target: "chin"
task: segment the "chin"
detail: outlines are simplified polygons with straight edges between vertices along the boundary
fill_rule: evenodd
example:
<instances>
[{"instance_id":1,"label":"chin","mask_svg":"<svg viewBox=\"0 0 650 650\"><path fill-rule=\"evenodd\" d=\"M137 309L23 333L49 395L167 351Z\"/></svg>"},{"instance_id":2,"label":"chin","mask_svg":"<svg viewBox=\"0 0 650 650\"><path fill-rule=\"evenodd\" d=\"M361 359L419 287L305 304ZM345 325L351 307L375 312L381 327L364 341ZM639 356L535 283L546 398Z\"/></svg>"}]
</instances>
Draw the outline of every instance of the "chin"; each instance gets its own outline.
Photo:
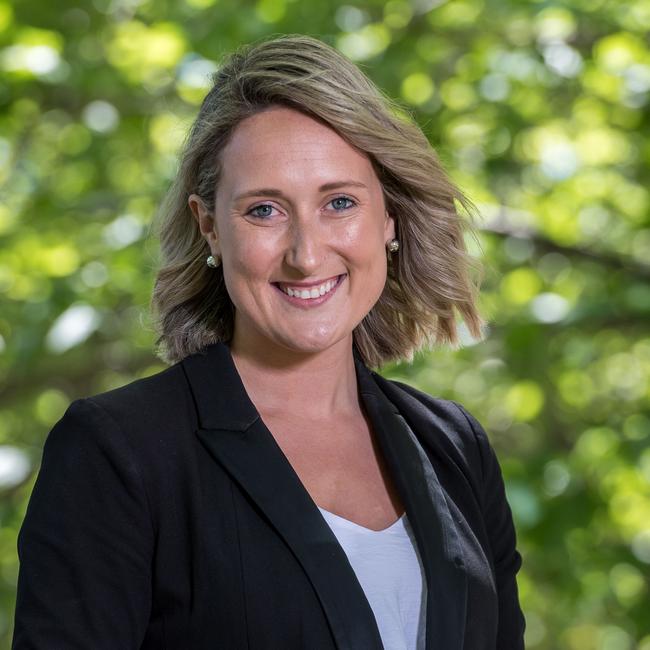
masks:
<instances>
[{"instance_id":1,"label":"chin","mask_svg":"<svg viewBox=\"0 0 650 650\"><path fill-rule=\"evenodd\" d=\"M298 337L285 338L283 342L283 346L292 351L297 353L312 354L322 352L341 342L347 336L336 335L331 332L313 332L315 333L305 336L303 332L302 335Z\"/></svg>"}]
</instances>

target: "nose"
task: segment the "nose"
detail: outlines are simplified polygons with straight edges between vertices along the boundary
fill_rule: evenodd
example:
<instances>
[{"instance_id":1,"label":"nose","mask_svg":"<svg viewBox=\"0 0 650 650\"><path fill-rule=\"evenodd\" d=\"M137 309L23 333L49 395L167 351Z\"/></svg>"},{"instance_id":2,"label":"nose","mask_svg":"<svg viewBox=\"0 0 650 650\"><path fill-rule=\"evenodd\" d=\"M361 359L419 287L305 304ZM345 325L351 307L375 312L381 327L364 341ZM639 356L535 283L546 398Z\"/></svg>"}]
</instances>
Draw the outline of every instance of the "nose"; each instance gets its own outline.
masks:
<instances>
[{"instance_id":1,"label":"nose","mask_svg":"<svg viewBox=\"0 0 650 650\"><path fill-rule=\"evenodd\" d=\"M314 215L296 218L290 228L288 245L285 255L285 260L288 265L305 276L311 275L321 267L325 251L325 236Z\"/></svg>"}]
</instances>

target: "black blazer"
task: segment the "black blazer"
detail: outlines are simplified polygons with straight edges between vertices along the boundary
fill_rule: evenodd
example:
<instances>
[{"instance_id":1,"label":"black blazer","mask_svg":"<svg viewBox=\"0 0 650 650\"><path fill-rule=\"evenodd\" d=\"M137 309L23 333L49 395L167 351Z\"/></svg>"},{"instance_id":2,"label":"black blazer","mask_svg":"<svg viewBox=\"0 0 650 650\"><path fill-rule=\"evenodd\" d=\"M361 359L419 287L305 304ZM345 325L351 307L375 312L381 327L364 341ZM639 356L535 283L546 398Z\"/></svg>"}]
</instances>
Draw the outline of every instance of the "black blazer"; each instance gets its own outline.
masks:
<instances>
[{"instance_id":1,"label":"black blazer","mask_svg":"<svg viewBox=\"0 0 650 650\"><path fill-rule=\"evenodd\" d=\"M39 473L18 538L20 563L13 650L380 650L382 645L373 613L342 548L247 395L226 344L214 344L155 375L93 397L74 401L47 437ZM524 620L519 606L515 578L521 562L497 460L482 427L456 403L433 398L406 385L383 379L355 358L360 395L411 522L425 570L428 592L426 616L427 650L517 650L523 647Z\"/></svg>"}]
</instances>

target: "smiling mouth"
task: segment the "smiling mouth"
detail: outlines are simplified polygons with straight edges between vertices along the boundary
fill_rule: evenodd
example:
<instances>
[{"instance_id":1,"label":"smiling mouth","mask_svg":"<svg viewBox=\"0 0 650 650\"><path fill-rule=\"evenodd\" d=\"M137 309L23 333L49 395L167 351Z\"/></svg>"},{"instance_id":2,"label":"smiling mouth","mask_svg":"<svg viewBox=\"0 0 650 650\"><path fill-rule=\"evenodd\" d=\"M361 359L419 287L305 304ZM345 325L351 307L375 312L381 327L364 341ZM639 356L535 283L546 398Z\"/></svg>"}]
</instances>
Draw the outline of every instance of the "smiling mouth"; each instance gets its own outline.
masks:
<instances>
[{"instance_id":1,"label":"smiling mouth","mask_svg":"<svg viewBox=\"0 0 650 650\"><path fill-rule=\"evenodd\" d=\"M276 282L272 284L290 298L298 299L306 302L313 301L328 295L333 292L347 274L343 274L333 277L322 283L306 287L304 286L296 286L289 283L284 283Z\"/></svg>"}]
</instances>

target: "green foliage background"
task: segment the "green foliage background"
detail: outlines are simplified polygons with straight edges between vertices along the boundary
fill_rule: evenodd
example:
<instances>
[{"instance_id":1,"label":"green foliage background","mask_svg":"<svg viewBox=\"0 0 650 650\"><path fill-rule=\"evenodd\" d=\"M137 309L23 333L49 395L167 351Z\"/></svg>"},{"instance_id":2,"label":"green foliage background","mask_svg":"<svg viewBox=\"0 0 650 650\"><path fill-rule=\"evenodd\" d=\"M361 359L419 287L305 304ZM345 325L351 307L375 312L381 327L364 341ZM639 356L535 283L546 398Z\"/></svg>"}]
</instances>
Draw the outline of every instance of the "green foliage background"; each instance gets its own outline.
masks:
<instances>
[{"instance_id":1,"label":"green foliage background","mask_svg":"<svg viewBox=\"0 0 650 650\"><path fill-rule=\"evenodd\" d=\"M45 436L72 399L105 390L163 368L152 352L154 335L146 317L156 261L156 244L148 233L157 206L174 173L178 146L206 91L207 75L237 45L276 33L301 32L321 37L355 60L386 91L413 113L454 176L480 210L478 251L486 265L482 306L490 324L484 342L419 355L413 364L388 367L386 373L465 404L487 428L502 462L524 561L519 588L528 623L527 647L539 650L650 650L649 582L650 550L650 248L649 183L650 1L396 0L345 5L321 0L176 0L61 0L55 3L0 0L0 525L0 645L10 646L17 570L16 537L37 469Z\"/></svg>"}]
</instances>

